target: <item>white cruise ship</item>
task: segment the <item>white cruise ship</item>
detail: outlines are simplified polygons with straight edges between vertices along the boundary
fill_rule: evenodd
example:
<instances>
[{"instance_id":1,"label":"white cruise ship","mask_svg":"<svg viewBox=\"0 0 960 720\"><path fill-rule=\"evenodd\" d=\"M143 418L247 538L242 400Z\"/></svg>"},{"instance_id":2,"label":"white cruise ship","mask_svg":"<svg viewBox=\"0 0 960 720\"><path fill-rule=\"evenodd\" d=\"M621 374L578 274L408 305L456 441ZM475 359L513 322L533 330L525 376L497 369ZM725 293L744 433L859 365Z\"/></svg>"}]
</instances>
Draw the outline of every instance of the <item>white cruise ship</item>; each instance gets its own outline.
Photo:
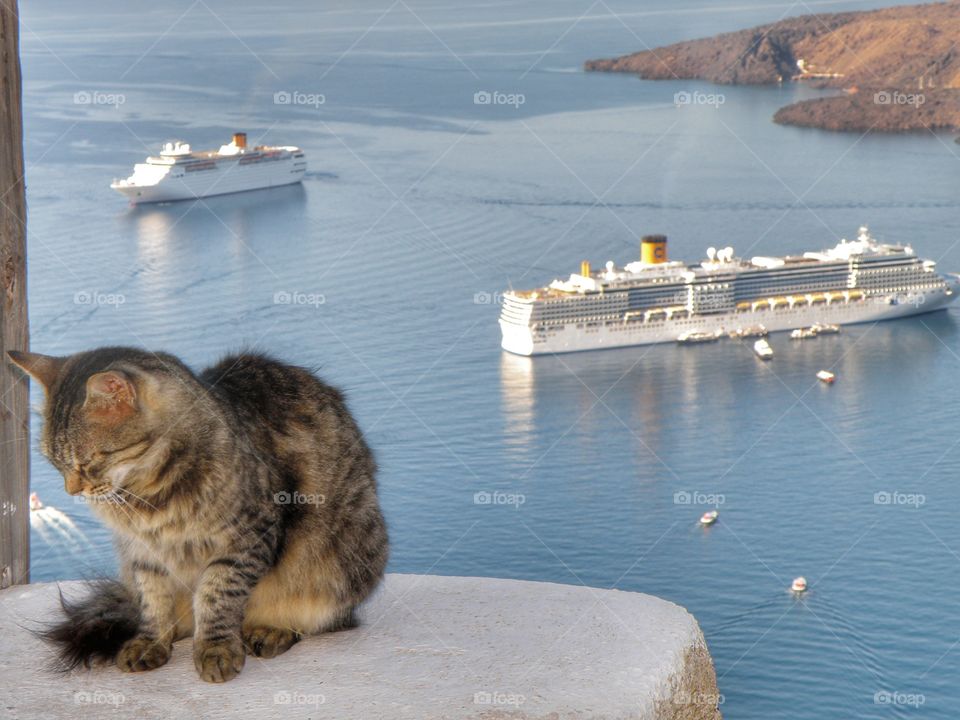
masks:
<instances>
[{"instance_id":1,"label":"white cruise ship","mask_svg":"<svg viewBox=\"0 0 960 720\"><path fill-rule=\"evenodd\" d=\"M189 144L178 141L165 143L158 156L148 157L145 162L136 164L130 177L112 182L111 188L126 196L133 204L191 199L285 185L300 182L306 171L306 160L302 149L291 146L258 146L251 149L246 148L246 133L235 133L230 144L221 146L218 151L193 151Z\"/></svg>"},{"instance_id":2,"label":"white cruise ship","mask_svg":"<svg viewBox=\"0 0 960 720\"><path fill-rule=\"evenodd\" d=\"M821 324L852 324L897 318L941 309L954 300L960 288L960 276L937 273L935 262L917 257L910 246L883 244L874 240L864 226L855 241L842 241L833 248L795 256L736 258L732 248L708 249L707 258L695 266L667 259L666 237L656 234L641 239L641 259L620 268L609 261L601 271L593 271L585 260L579 273L536 290L504 292L500 321L503 349L523 356L676 341L682 337L730 334L760 325L772 332Z\"/></svg>"}]
</instances>

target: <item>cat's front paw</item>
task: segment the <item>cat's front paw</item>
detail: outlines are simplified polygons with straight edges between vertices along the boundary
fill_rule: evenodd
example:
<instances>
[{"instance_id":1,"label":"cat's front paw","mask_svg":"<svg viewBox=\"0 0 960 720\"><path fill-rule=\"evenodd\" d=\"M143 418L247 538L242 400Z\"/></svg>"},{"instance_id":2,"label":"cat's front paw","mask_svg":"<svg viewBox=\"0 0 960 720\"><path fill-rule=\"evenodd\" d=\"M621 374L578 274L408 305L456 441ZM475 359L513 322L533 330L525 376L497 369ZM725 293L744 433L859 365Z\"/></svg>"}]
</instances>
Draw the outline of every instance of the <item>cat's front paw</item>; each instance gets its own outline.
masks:
<instances>
[{"instance_id":1,"label":"cat's front paw","mask_svg":"<svg viewBox=\"0 0 960 720\"><path fill-rule=\"evenodd\" d=\"M235 677L243 668L245 661L245 649L239 639L212 642L208 641L195 641L194 660L196 668L201 678L205 681L215 683L225 682Z\"/></svg>"},{"instance_id":2,"label":"cat's front paw","mask_svg":"<svg viewBox=\"0 0 960 720\"><path fill-rule=\"evenodd\" d=\"M261 626L245 627L242 634L245 647L249 653L261 658L272 658L285 652L300 640L300 635L292 630L286 629Z\"/></svg>"},{"instance_id":3,"label":"cat's front paw","mask_svg":"<svg viewBox=\"0 0 960 720\"><path fill-rule=\"evenodd\" d=\"M116 664L123 672L137 672L155 669L167 663L171 654L171 645L159 642L154 638L143 636L136 636L122 646L116 657Z\"/></svg>"}]
</instances>

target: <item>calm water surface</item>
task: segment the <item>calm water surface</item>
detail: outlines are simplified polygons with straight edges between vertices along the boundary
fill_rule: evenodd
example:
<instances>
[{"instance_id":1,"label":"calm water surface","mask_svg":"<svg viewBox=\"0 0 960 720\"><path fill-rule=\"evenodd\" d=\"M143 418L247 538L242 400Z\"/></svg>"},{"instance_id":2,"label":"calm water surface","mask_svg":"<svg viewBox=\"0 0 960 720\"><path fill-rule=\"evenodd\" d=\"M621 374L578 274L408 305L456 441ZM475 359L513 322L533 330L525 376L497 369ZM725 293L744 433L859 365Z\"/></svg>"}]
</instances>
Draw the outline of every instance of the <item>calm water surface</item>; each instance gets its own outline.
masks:
<instances>
[{"instance_id":1,"label":"calm water surface","mask_svg":"<svg viewBox=\"0 0 960 720\"><path fill-rule=\"evenodd\" d=\"M829 246L865 222L883 240L910 242L945 270L960 271L959 149L948 136L861 137L779 127L769 121L775 109L804 92L793 88L720 88L689 81L645 83L630 77L582 74L582 61L775 20L808 6L750 0L737 2L491 2L309 3L98 3L95 9L60 0L36 0L23 6L32 338L36 350L63 354L110 342L173 351L198 368L231 350L256 347L313 367L344 388L382 463L382 495L393 538L392 571L513 577L644 591L677 601L696 614L711 645L729 718L955 717L960 651L958 644L960 427L952 401L960 389L958 310L863 327L799 345L774 336L775 361L758 363L745 343L725 342L706 347L657 346L529 360L500 353L496 299L502 289L540 285L575 269L581 259L631 261L644 232L667 233L672 257L694 260L710 245L733 245L740 255L779 254ZM199 147L217 147L236 128L257 141L302 145L311 168L303 186L133 210L107 187L166 139L179 136ZM33 579L77 578L115 569L108 535L86 508L65 495L55 470L35 454L33 488L66 516L34 529ZM705 531L695 524L707 495L722 502L720 523ZM676 107L674 94L722 92L723 104ZM477 92L523 94L523 104L477 105ZM277 304L278 292L323 295L324 304ZM883 692L923 695L923 707L883 704ZM877 504L875 493L920 494L923 504ZM524 499L512 505L475 504L475 494L498 492ZM810 4L817 12L875 7L885 3ZM813 588L801 601L785 590L800 573ZM823 367L838 373L836 386L822 387L812 376ZM275 103L276 92L314 104Z\"/></svg>"}]
</instances>

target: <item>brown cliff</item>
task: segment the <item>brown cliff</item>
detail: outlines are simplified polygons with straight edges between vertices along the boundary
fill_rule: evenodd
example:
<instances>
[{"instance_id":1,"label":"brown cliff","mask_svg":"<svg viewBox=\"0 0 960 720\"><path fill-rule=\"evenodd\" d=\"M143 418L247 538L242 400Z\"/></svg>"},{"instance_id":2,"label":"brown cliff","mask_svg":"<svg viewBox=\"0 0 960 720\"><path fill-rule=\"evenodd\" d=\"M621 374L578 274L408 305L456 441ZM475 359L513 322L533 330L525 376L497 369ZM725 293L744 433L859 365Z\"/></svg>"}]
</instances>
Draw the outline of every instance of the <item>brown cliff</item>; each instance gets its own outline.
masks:
<instances>
[{"instance_id":1,"label":"brown cliff","mask_svg":"<svg viewBox=\"0 0 960 720\"><path fill-rule=\"evenodd\" d=\"M781 109L774 117L777 122L846 131L896 131L960 127L960 0L940 3L897 7L871 11L804 16L710 38L682 42L613 59L587 61L586 71L632 72L645 79L701 79L722 84L770 84L780 82L807 82L817 87L844 89L845 94L797 103Z\"/></svg>"}]
</instances>

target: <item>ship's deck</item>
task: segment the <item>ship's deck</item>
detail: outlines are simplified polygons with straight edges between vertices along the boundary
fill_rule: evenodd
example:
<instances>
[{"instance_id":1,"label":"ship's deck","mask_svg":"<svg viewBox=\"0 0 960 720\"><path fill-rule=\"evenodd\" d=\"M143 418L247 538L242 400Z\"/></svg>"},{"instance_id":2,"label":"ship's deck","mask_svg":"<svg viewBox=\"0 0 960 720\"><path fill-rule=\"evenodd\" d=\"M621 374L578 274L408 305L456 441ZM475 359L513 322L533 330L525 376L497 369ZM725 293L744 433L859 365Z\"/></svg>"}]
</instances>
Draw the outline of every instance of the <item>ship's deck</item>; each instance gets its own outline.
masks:
<instances>
[{"instance_id":1,"label":"ship's deck","mask_svg":"<svg viewBox=\"0 0 960 720\"><path fill-rule=\"evenodd\" d=\"M164 165L173 165L188 164L192 162L215 160L231 160L285 153L295 154L301 149L289 146L257 146L250 151L222 154L218 150L194 151L187 154L177 154L150 156L146 159L147 164Z\"/></svg>"},{"instance_id":2,"label":"ship's deck","mask_svg":"<svg viewBox=\"0 0 960 720\"><path fill-rule=\"evenodd\" d=\"M540 301L554 299L563 299L585 294L614 293L672 283L680 285L695 282L709 282L729 275L734 281L753 272L768 272L789 274L823 266L826 271L829 266L849 266L850 260L827 256L824 252L822 257L791 255L779 258L763 258L762 260L776 260L783 264L771 266L745 259L735 258L725 262L710 262L677 266L674 273L645 276L643 271L630 274L625 268L613 267L613 277L606 271L591 272L588 276L578 276L596 283L597 288L560 287L553 285L525 290L510 290L511 296L520 301ZM874 258L902 258L906 264L919 260L902 245L875 245L872 252L863 256ZM557 280L557 284L566 282Z\"/></svg>"}]
</instances>

